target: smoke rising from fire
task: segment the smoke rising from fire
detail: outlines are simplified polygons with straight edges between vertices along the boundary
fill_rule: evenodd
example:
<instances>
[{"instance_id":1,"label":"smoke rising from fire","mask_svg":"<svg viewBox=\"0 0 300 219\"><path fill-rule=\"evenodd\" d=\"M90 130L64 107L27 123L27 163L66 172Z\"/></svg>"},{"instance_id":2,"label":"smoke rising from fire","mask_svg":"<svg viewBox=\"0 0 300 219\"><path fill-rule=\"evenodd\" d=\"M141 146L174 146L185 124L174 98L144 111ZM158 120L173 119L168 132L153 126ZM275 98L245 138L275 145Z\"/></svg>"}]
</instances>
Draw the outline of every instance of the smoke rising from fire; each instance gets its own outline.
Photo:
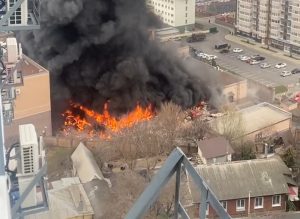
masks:
<instances>
[{"instance_id":1,"label":"smoke rising from fire","mask_svg":"<svg viewBox=\"0 0 300 219\"><path fill-rule=\"evenodd\" d=\"M159 22L156 17L148 12L144 0L42 0L41 13L41 29L31 32L21 33L20 38L26 53L48 68L51 73L52 95L53 100L71 100L101 112L105 102L109 101L110 111L115 112L125 112L134 108L138 102L143 105L150 103L158 105L165 101L171 101L184 107L189 107L196 104L203 99L208 100L211 96L211 89L209 84L201 78L191 74L185 65L175 56L171 56L154 41L149 40L149 29L158 26Z\"/></svg>"}]
</instances>

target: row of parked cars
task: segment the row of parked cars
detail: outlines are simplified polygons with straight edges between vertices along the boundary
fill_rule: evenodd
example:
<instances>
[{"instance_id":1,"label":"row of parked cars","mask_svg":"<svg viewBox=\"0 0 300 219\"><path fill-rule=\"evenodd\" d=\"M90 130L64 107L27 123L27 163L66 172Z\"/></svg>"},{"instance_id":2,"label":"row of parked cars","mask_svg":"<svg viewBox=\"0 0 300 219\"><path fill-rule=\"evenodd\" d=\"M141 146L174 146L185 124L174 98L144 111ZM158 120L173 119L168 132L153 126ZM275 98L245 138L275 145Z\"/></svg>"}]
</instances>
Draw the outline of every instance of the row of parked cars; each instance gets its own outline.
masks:
<instances>
[{"instance_id":1,"label":"row of parked cars","mask_svg":"<svg viewBox=\"0 0 300 219\"><path fill-rule=\"evenodd\" d=\"M196 50L195 53L196 56L203 59L209 60L213 60L219 58L215 55L212 55L204 53L204 52Z\"/></svg>"},{"instance_id":2,"label":"row of parked cars","mask_svg":"<svg viewBox=\"0 0 300 219\"><path fill-rule=\"evenodd\" d=\"M246 62L252 65L260 64L260 67L264 69L266 68L270 68L271 66L271 64L266 62L260 63L265 60L265 57L258 55L249 56L245 55L240 55L236 57L242 61ZM300 73L300 68L296 68L290 71L284 70L280 75L283 77L289 76L291 75ZM287 67L287 64L283 62L281 62L276 64L273 66L277 69L279 69ZM233 51L233 52L238 53L243 52L243 50L238 48L234 48Z\"/></svg>"},{"instance_id":3,"label":"row of parked cars","mask_svg":"<svg viewBox=\"0 0 300 219\"><path fill-rule=\"evenodd\" d=\"M297 74L300 73L300 68L296 68L290 71L283 71L281 74L282 78L283 77L289 76L293 74Z\"/></svg>"}]
</instances>

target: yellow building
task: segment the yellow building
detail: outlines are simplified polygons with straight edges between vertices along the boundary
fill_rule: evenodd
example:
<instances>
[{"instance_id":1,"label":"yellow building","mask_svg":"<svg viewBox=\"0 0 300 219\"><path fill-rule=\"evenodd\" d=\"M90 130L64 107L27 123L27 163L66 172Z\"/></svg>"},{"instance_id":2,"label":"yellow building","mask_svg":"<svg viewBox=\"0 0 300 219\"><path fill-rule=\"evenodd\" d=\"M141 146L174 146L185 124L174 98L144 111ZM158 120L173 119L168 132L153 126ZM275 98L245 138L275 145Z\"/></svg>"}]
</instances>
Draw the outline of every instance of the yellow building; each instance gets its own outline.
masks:
<instances>
[{"instance_id":1,"label":"yellow building","mask_svg":"<svg viewBox=\"0 0 300 219\"><path fill-rule=\"evenodd\" d=\"M27 56L23 55L23 59L20 63L18 67L18 71L22 73L22 81L19 86L14 88L15 95L15 99L13 103L13 119L11 123L5 126L5 136L6 146L7 146L18 141L18 126L21 124L32 123L35 127L39 136L44 132L48 135L52 135L51 114L50 87L49 74L48 70L47 70L35 62Z\"/></svg>"}]
</instances>

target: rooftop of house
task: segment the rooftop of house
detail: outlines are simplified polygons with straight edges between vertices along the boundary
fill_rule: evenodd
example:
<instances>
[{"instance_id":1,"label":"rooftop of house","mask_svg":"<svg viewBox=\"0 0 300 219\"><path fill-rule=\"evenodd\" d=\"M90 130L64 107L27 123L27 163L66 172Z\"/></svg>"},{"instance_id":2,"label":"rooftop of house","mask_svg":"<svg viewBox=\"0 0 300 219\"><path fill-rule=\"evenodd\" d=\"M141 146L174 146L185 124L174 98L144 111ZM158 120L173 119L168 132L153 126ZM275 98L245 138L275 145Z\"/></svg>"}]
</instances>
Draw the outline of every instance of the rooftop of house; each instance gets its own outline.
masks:
<instances>
[{"instance_id":1,"label":"rooftop of house","mask_svg":"<svg viewBox=\"0 0 300 219\"><path fill-rule=\"evenodd\" d=\"M60 180L51 183L53 188L48 191L49 210L34 214L27 215L25 218L28 219L41 219L64 218L74 218L79 216L82 217L85 215L93 215L94 213L93 209L86 193L82 185L77 177L72 178L63 178Z\"/></svg>"},{"instance_id":2,"label":"rooftop of house","mask_svg":"<svg viewBox=\"0 0 300 219\"><path fill-rule=\"evenodd\" d=\"M219 137L209 138L211 139L202 140L197 142L198 146L201 151L202 155L207 159L215 158L218 157L234 153L234 151L230 145L229 141L223 137L221 136L217 136Z\"/></svg>"},{"instance_id":3,"label":"rooftop of house","mask_svg":"<svg viewBox=\"0 0 300 219\"><path fill-rule=\"evenodd\" d=\"M251 133L268 127L279 122L289 119L291 119L292 115L292 114L273 105L265 102L266 103L261 103L256 105L245 108L239 111L242 114L243 122L245 125L245 132L247 133Z\"/></svg>"},{"instance_id":4,"label":"rooftop of house","mask_svg":"<svg viewBox=\"0 0 300 219\"><path fill-rule=\"evenodd\" d=\"M222 83L223 86L225 87L233 84L238 83L242 81L246 81L247 80L243 78L236 75L233 75L229 73L218 71L219 78Z\"/></svg>"},{"instance_id":5,"label":"rooftop of house","mask_svg":"<svg viewBox=\"0 0 300 219\"><path fill-rule=\"evenodd\" d=\"M28 76L36 74L47 73L47 74L49 73L48 70L43 67L25 55L23 53L23 61L20 62L19 68L22 72L23 76Z\"/></svg>"},{"instance_id":6,"label":"rooftop of house","mask_svg":"<svg viewBox=\"0 0 300 219\"><path fill-rule=\"evenodd\" d=\"M246 135L272 126L273 125L282 121L287 120L292 118L292 114L273 105L269 103L264 102L256 105L251 106L238 111L240 113L242 121L244 131L243 131ZM213 121L212 120L212 125L214 122L213 128L217 125L219 132L222 132L222 117L220 117Z\"/></svg>"},{"instance_id":7,"label":"rooftop of house","mask_svg":"<svg viewBox=\"0 0 300 219\"><path fill-rule=\"evenodd\" d=\"M291 178L291 174L288 168L279 157L273 157L271 158L232 162L223 164L200 165L195 168L201 177L202 176L207 184L212 190L219 200L225 200L245 198L249 197L249 192L252 197L275 195L276 194L288 194L288 183L295 184L295 183ZM199 195L194 195L193 200L195 202L199 202ZM194 188L194 183L191 183L191 187Z\"/></svg>"}]
</instances>

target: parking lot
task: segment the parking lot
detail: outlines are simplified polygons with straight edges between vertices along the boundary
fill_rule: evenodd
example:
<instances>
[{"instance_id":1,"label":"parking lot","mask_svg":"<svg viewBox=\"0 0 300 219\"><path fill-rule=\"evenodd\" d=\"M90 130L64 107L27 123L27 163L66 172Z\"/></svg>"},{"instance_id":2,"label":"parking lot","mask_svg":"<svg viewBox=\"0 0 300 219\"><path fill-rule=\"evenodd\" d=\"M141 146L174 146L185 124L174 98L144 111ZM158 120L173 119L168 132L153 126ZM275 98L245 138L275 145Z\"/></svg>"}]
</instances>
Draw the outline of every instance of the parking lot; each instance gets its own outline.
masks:
<instances>
[{"instance_id":1,"label":"parking lot","mask_svg":"<svg viewBox=\"0 0 300 219\"><path fill-rule=\"evenodd\" d=\"M208 35L205 41L189 44L194 48L208 54L217 56L216 63L220 66L229 70L246 78L252 79L265 85L271 87L275 87L279 85L290 85L299 82L300 74L294 74L289 76L283 77L279 75L284 71L291 71L295 68L300 68L300 60L298 65L293 62L287 60L283 60L279 57L275 57L271 55L262 52L258 53L255 49L248 48L240 44L235 43L226 41L224 37L229 32L226 30L222 30L216 34L212 34ZM242 54L249 56L260 54L258 55L265 57L265 60L259 63L268 63L272 66L264 69L259 66L261 64L251 65L238 59L237 56ZM214 49L214 45L220 42L226 42L231 45L230 52L222 54L218 51ZM287 64L287 66L283 68L277 69L274 66L278 63L280 63L283 62ZM238 53L231 52L235 48L242 48L244 52Z\"/></svg>"}]
</instances>

